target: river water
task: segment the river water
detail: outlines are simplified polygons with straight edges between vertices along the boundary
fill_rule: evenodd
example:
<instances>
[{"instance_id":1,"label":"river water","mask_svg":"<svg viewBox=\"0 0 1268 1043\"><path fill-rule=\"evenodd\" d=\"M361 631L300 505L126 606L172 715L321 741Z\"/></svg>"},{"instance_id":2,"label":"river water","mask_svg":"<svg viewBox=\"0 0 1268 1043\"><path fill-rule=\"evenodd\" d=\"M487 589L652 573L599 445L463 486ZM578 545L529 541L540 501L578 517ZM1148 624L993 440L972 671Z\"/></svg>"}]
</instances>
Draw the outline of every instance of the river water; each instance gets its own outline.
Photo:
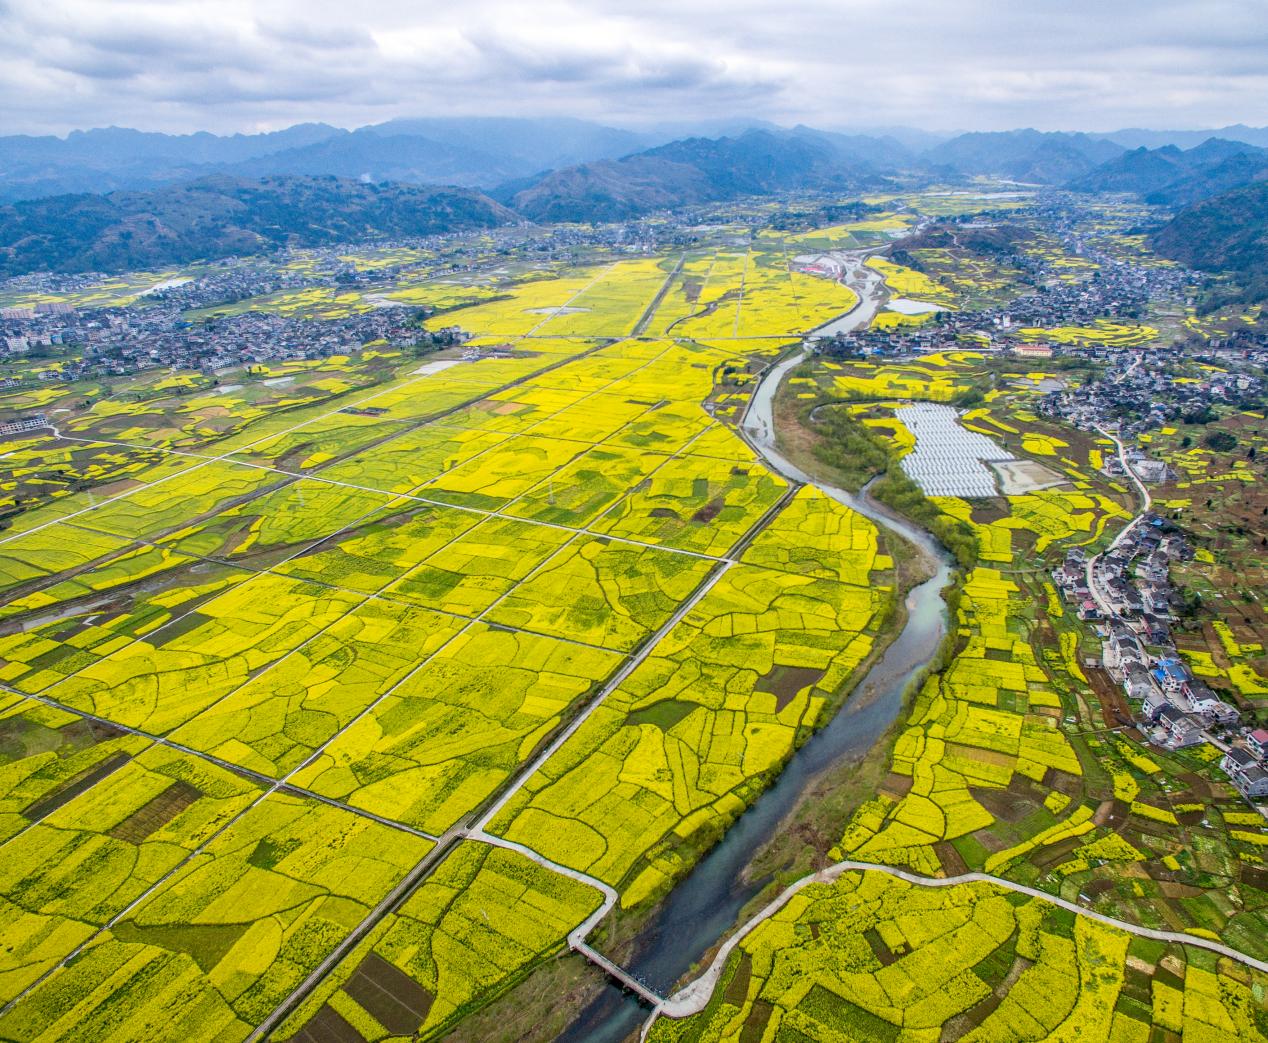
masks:
<instances>
[{"instance_id":1,"label":"river water","mask_svg":"<svg viewBox=\"0 0 1268 1043\"><path fill-rule=\"evenodd\" d=\"M832 336L839 333L851 332L871 320L884 299L885 289L883 278L878 272L865 266L866 259L873 251L834 252L828 256L843 268L842 280L859 296L859 301L852 310L811 331L811 336Z\"/></svg>"},{"instance_id":2,"label":"river water","mask_svg":"<svg viewBox=\"0 0 1268 1043\"><path fill-rule=\"evenodd\" d=\"M902 708L904 693L929 665L947 631L947 613L939 593L951 579L951 560L928 534L891 513L864 493L860 497L816 480L818 488L921 549L935 565L934 575L907 593L907 619L902 631L857 685L839 712L794 754L774 784L732 825L723 838L672 891L654 921L646 928L626 969L663 995L668 995L682 976L734 926L741 909L766 882L744 880L744 869L774 834L813 780L831 766L864 755L889 728ZM649 1012L611 983L559 1038L566 1043L618 1043L638 1028ZM799 352L770 369L756 390L743 423L743 432L771 469L803 483L811 480L774 448L773 400L781 380L806 357ZM859 307L831 324L846 332L869 320L881 302L871 283L863 283Z\"/></svg>"}]
</instances>

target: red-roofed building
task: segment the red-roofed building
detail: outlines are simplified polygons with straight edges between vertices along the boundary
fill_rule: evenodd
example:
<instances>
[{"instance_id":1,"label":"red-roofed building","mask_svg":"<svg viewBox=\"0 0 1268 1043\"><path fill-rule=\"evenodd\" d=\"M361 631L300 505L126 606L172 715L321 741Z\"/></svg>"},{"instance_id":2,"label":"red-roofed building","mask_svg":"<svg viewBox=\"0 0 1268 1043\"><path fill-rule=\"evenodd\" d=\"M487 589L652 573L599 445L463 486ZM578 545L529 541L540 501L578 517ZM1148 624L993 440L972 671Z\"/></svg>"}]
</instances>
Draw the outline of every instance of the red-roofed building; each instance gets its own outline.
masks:
<instances>
[{"instance_id":1,"label":"red-roofed building","mask_svg":"<svg viewBox=\"0 0 1268 1043\"><path fill-rule=\"evenodd\" d=\"M1268 760L1268 729L1259 728L1249 733L1246 737L1247 747L1261 760Z\"/></svg>"}]
</instances>

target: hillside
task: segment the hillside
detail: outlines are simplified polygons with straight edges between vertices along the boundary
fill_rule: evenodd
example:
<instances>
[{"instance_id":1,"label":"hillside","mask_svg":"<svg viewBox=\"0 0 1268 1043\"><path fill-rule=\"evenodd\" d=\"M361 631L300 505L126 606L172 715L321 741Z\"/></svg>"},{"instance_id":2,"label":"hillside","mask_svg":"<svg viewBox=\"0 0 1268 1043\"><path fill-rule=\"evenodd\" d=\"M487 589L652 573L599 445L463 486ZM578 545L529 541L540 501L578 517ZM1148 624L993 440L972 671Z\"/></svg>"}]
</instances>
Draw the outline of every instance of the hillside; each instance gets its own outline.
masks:
<instances>
[{"instance_id":1,"label":"hillside","mask_svg":"<svg viewBox=\"0 0 1268 1043\"><path fill-rule=\"evenodd\" d=\"M1201 270L1229 273L1242 289L1241 299L1248 302L1268 300L1268 181L1260 181L1187 207L1152 236L1152 245L1161 254Z\"/></svg>"},{"instance_id":2,"label":"hillside","mask_svg":"<svg viewBox=\"0 0 1268 1043\"><path fill-rule=\"evenodd\" d=\"M796 189L841 189L857 185L862 171L842 155L826 136L812 133L752 130L733 138L687 138L612 161L585 164L555 171L513 195L513 208L535 221L599 221L624 219L660 209Z\"/></svg>"},{"instance_id":3,"label":"hillside","mask_svg":"<svg viewBox=\"0 0 1268 1043\"><path fill-rule=\"evenodd\" d=\"M1082 192L1124 192L1136 194L1155 204L1181 206L1216 195L1252 181L1268 172L1268 151L1240 142L1212 138L1187 151L1170 144L1157 149L1137 148L1072 181L1067 187Z\"/></svg>"},{"instance_id":4,"label":"hillside","mask_svg":"<svg viewBox=\"0 0 1268 1043\"><path fill-rule=\"evenodd\" d=\"M1186 206L1268 177L1268 150L1249 150L1231 156L1194 174L1145 195L1145 201L1152 204L1170 206Z\"/></svg>"},{"instance_id":5,"label":"hillside","mask_svg":"<svg viewBox=\"0 0 1268 1043\"><path fill-rule=\"evenodd\" d=\"M722 197L703 172L692 166L662 158L637 155L621 160L584 164L555 171L513 195L511 203L517 212L536 222L578 222L623 220L656 210L700 203Z\"/></svg>"},{"instance_id":6,"label":"hillside","mask_svg":"<svg viewBox=\"0 0 1268 1043\"><path fill-rule=\"evenodd\" d=\"M1061 184L1072 180L1121 155L1124 150L1120 145L1082 133L1045 133L1030 129L1016 131L965 133L928 150L921 156L924 162L936 169L962 174L992 174L1028 183Z\"/></svg>"},{"instance_id":7,"label":"hillside","mask_svg":"<svg viewBox=\"0 0 1268 1043\"><path fill-rule=\"evenodd\" d=\"M365 184L348 179L284 177L254 181L218 176L150 192L116 192L105 195L66 195L0 206L0 273L11 275L40 270L68 272L143 269L227 256L262 252L284 246L311 246L378 236L417 236L514 222L515 215L486 197L467 189Z\"/></svg>"}]
</instances>

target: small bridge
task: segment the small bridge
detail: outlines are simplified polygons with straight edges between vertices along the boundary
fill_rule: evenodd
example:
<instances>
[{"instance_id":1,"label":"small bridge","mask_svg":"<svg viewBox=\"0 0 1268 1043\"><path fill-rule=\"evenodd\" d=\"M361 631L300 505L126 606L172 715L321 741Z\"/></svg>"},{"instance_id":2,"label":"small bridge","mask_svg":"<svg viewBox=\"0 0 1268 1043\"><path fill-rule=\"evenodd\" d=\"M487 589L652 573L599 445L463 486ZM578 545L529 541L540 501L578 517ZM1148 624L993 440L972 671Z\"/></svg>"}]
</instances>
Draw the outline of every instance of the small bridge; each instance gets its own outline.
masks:
<instances>
[{"instance_id":1,"label":"small bridge","mask_svg":"<svg viewBox=\"0 0 1268 1043\"><path fill-rule=\"evenodd\" d=\"M665 1003L664 999L626 971L583 942L576 942L571 944L572 949L600 968L611 978L623 988L636 994L640 999L654 1009Z\"/></svg>"}]
</instances>

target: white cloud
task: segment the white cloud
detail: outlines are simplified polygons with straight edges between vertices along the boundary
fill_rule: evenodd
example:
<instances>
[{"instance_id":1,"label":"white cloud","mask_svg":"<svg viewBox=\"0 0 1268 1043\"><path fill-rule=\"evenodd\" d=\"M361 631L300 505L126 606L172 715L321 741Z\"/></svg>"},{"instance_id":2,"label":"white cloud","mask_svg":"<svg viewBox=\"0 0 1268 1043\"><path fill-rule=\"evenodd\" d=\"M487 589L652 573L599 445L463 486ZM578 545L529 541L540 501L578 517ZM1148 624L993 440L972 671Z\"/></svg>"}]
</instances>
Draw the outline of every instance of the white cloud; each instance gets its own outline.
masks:
<instances>
[{"instance_id":1,"label":"white cloud","mask_svg":"<svg viewBox=\"0 0 1268 1043\"><path fill-rule=\"evenodd\" d=\"M1123 125L1214 126L1237 121L1262 122L1268 109L1268 5L1225 0L1069 0L1063 4L991 0L675 0L563 0L361 1L307 0L0 0L0 132L51 132L108 123L166 130L240 130L320 119L348 126L413 115L494 114L566 114L630 123L744 115L827 126L905 123L939 128L1112 128Z\"/></svg>"}]
</instances>

